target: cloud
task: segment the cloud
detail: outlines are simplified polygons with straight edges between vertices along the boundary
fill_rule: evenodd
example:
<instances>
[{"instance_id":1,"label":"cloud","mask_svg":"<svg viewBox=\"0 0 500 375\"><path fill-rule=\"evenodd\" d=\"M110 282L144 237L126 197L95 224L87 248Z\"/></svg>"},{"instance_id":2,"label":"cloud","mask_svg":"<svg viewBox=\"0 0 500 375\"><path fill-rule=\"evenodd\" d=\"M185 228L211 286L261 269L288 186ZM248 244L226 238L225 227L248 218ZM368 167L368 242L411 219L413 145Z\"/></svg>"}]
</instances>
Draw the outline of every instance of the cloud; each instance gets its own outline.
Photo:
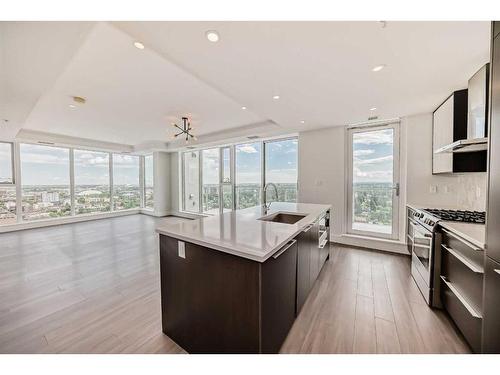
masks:
<instances>
[{"instance_id":1,"label":"cloud","mask_svg":"<svg viewBox=\"0 0 500 375\"><path fill-rule=\"evenodd\" d=\"M365 159L361 160L359 159L355 160L354 163L356 165L369 165L382 163L393 160L393 156L391 155L386 155L388 156L378 157L379 158Z\"/></svg>"},{"instance_id":2,"label":"cloud","mask_svg":"<svg viewBox=\"0 0 500 375\"><path fill-rule=\"evenodd\" d=\"M387 130L381 130L361 133L357 133L353 135L353 143L357 145L358 144L365 144L369 145L378 144L393 144L393 132L391 128Z\"/></svg>"},{"instance_id":3,"label":"cloud","mask_svg":"<svg viewBox=\"0 0 500 375\"><path fill-rule=\"evenodd\" d=\"M358 156L362 156L369 155L375 153L375 150L371 149L361 149L357 150L354 150L353 154L355 157Z\"/></svg>"},{"instance_id":4,"label":"cloud","mask_svg":"<svg viewBox=\"0 0 500 375\"><path fill-rule=\"evenodd\" d=\"M237 147L237 151L240 151L246 153L258 153L254 146L246 144L247 145L242 145Z\"/></svg>"}]
</instances>

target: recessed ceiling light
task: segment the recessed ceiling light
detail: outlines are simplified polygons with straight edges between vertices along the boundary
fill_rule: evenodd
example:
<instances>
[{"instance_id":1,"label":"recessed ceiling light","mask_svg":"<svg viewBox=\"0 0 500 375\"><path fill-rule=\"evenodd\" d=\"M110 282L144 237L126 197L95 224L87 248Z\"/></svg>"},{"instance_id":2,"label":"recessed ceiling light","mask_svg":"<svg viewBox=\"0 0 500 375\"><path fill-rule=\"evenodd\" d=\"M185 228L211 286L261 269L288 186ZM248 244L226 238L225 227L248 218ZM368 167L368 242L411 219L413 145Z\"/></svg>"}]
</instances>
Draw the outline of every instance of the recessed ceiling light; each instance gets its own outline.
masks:
<instances>
[{"instance_id":1,"label":"recessed ceiling light","mask_svg":"<svg viewBox=\"0 0 500 375\"><path fill-rule=\"evenodd\" d=\"M248 108L246 106L242 106L241 108L242 110L246 110Z\"/></svg>"},{"instance_id":2,"label":"recessed ceiling light","mask_svg":"<svg viewBox=\"0 0 500 375\"><path fill-rule=\"evenodd\" d=\"M300 122L301 124L305 124L305 120L301 120Z\"/></svg>"},{"instance_id":3,"label":"recessed ceiling light","mask_svg":"<svg viewBox=\"0 0 500 375\"><path fill-rule=\"evenodd\" d=\"M275 100L279 100L280 98L280 96L278 95L274 95L273 98Z\"/></svg>"},{"instance_id":4,"label":"recessed ceiling light","mask_svg":"<svg viewBox=\"0 0 500 375\"><path fill-rule=\"evenodd\" d=\"M220 38L218 32L214 30L210 30L206 32L206 36L209 41L214 43L219 41Z\"/></svg>"},{"instance_id":5,"label":"recessed ceiling light","mask_svg":"<svg viewBox=\"0 0 500 375\"><path fill-rule=\"evenodd\" d=\"M377 72L380 71L386 67L386 65L384 64L380 64L382 65L375 66L372 70L373 72Z\"/></svg>"},{"instance_id":6,"label":"recessed ceiling light","mask_svg":"<svg viewBox=\"0 0 500 375\"><path fill-rule=\"evenodd\" d=\"M138 41L137 41L133 43L135 47L141 50L143 50L145 48L144 44Z\"/></svg>"},{"instance_id":7,"label":"recessed ceiling light","mask_svg":"<svg viewBox=\"0 0 500 375\"><path fill-rule=\"evenodd\" d=\"M374 111L378 108L375 107L370 108L370 111Z\"/></svg>"},{"instance_id":8,"label":"recessed ceiling light","mask_svg":"<svg viewBox=\"0 0 500 375\"><path fill-rule=\"evenodd\" d=\"M72 104L69 104L69 108L74 109L76 108L76 105Z\"/></svg>"}]
</instances>

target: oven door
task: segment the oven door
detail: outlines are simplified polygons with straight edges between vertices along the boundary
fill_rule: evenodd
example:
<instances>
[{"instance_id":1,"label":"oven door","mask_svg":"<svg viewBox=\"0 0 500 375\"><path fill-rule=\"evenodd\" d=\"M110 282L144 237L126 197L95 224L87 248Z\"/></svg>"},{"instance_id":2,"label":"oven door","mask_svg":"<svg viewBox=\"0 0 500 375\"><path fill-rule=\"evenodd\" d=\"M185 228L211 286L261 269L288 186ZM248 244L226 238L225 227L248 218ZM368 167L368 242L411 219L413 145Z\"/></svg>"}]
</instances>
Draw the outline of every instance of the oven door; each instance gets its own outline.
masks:
<instances>
[{"instance_id":1,"label":"oven door","mask_svg":"<svg viewBox=\"0 0 500 375\"><path fill-rule=\"evenodd\" d=\"M432 258L433 257L432 250L432 233L417 223L410 219L409 224L409 232L412 233L412 261L422 277L430 288L431 284Z\"/></svg>"}]
</instances>

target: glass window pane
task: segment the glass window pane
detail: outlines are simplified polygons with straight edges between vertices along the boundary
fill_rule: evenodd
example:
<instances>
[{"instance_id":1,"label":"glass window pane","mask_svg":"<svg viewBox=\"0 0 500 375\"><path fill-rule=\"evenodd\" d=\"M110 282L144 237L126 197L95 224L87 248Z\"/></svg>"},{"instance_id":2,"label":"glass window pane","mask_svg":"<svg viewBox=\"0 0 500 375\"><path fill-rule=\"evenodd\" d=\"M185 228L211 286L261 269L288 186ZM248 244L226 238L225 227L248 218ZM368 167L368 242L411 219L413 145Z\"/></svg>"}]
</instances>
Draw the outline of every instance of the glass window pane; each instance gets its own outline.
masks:
<instances>
[{"instance_id":1,"label":"glass window pane","mask_svg":"<svg viewBox=\"0 0 500 375\"><path fill-rule=\"evenodd\" d=\"M110 190L109 167L109 153L80 150L74 150L75 198L75 214L81 214L110 211Z\"/></svg>"},{"instance_id":2,"label":"glass window pane","mask_svg":"<svg viewBox=\"0 0 500 375\"><path fill-rule=\"evenodd\" d=\"M0 185L0 225L10 224L14 224L17 220L16 211L16 190L15 186Z\"/></svg>"},{"instance_id":3,"label":"glass window pane","mask_svg":"<svg viewBox=\"0 0 500 375\"><path fill-rule=\"evenodd\" d=\"M225 183L229 183L231 182L230 161L230 148L224 148L222 149L223 159L223 168L222 172L223 172L222 178L222 182Z\"/></svg>"},{"instance_id":4,"label":"glass window pane","mask_svg":"<svg viewBox=\"0 0 500 375\"><path fill-rule=\"evenodd\" d=\"M183 153L183 164L184 192L184 210L191 212L200 212L199 195L199 151L191 151Z\"/></svg>"},{"instance_id":5,"label":"glass window pane","mask_svg":"<svg viewBox=\"0 0 500 375\"><path fill-rule=\"evenodd\" d=\"M297 193L298 175L297 171L298 151L298 139L289 139L269 142L265 143L266 166L265 173L265 179L266 183L272 183L276 184L278 192L278 201L287 202L297 202ZM267 189L268 201L272 202L276 200L274 189Z\"/></svg>"},{"instance_id":6,"label":"glass window pane","mask_svg":"<svg viewBox=\"0 0 500 375\"><path fill-rule=\"evenodd\" d=\"M153 155L147 155L144 159L144 200L145 200L144 204L146 208L153 209L154 207L154 174Z\"/></svg>"},{"instance_id":7,"label":"glass window pane","mask_svg":"<svg viewBox=\"0 0 500 375\"><path fill-rule=\"evenodd\" d=\"M233 197L232 186L230 185L222 185L222 191L223 197L222 195L223 203L223 212L227 212L232 211L233 205Z\"/></svg>"},{"instance_id":8,"label":"glass window pane","mask_svg":"<svg viewBox=\"0 0 500 375\"><path fill-rule=\"evenodd\" d=\"M12 143L6 143L0 142L0 184L13 184L12 158Z\"/></svg>"},{"instance_id":9,"label":"glass window pane","mask_svg":"<svg viewBox=\"0 0 500 375\"><path fill-rule=\"evenodd\" d=\"M138 156L118 154L113 154L113 200L114 210L120 210L131 209L140 207L139 162L140 160Z\"/></svg>"},{"instance_id":10,"label":"glass window pane","mask_svg":"<svg viewBox=\"0 0 500 375\"><path fill-rule=\"evenodd\" d=\"M236 207L239 209L255 206L261 204L262 155L261 144L260 142L253 143L243 144L235 146L235 179L236 201Z\"/></svg>"},{"instance_id":11,"label":"glass window pane","mask_svg":"<svg viewBox=\"0 0 500 375\"><path fill-rule=\"evenodd\" d=\"M394 129L389 129L353 133L352 148L353 152L352 209L352 229L388 234L392 234L393 164L393 147Z\"/></svg>"},{"instance_id":12,"label":"glass window pane","mask_svg":"<svg viewBox=\"0 0 500 375\"><path fill-rule=\"evenodd\" d=\"M20 149L22 193L22 208L24 220L35 220L62 217L71 215L70 176L69 149L53 147L27 144L21 144Z\"/></svg>"},{"instance_id":13,"label":"glass window pane","mask_svg":"<svg viewBox=\"0 0 500 375\"><path fill-rule=\"evenodd\" d=\"M203 197L203 213L215 214L219 213L219 148L202 150L202 158L203 162L202 169L202 177L203 185L202 189Z\"/></svg>"}]
</instances>

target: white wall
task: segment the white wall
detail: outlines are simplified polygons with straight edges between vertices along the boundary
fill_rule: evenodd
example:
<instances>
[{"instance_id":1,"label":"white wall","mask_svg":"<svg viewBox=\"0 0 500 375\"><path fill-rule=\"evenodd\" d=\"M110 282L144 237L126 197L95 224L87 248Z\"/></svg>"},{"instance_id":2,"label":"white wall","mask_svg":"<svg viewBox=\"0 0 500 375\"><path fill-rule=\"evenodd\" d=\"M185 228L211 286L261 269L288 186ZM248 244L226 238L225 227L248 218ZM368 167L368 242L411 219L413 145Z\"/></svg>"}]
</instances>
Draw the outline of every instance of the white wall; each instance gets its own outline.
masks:
<instances>
[{"instance_id":1,"label":"white wall","mask_svg":"<svg viewBox=\"0 0 500 375\"><path fill-rule=\"evenodd\" d=\"M486 206L486 173L472 173L441 175L432 175L432 114L424 114L404 118L401 123L407 130L406 144L401 146L407 152L407 171L408 175L407 194L407 202L422 206L463 209L484 211ZM431 192L431 186L436 188L436 193Z\"/></svg>"},{"instance_id":2,"label":"white wall","mask_svg":"<svg viewBox=\"0 0 500 375\"><path fill-rule=\"evenodd\" d=\"M166 152L153 152L154 164L154 216L165 216L169 214L171 209L171 186L170 182L171 176L171 154Z\"/></svg>"},{"instance_id":3,"label":"white wall","mask_svg":"<svg viewBox=\"0 0 500 375\"><path fill-rule=\"evenodd\" d=\"M299 191L299 202L307 203L332 204L332 216L331 221L332 231L332 235L339 235L344 233L344 218L345 206L344 194L345 184L344 180L345 166L345 132L343 127L331 128L299 133L299 155L298 159Z\"/></svg>"}]
</instances>

